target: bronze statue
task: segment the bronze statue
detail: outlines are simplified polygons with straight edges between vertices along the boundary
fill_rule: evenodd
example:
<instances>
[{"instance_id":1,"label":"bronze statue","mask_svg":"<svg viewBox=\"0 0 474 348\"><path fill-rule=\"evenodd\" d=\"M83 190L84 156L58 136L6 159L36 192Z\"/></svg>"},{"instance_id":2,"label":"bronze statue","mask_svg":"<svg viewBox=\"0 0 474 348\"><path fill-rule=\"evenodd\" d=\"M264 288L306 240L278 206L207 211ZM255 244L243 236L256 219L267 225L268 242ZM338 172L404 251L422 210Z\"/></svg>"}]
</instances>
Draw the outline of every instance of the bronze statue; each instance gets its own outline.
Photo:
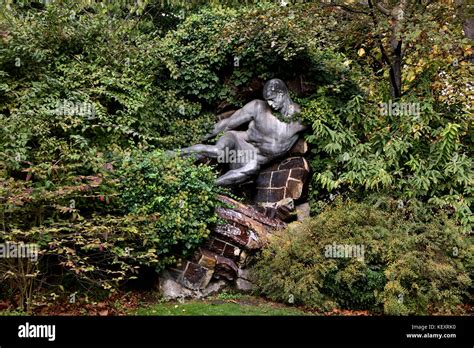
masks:
<instances>
[{"instance_id":1,"label":"bronze statue","mask_svg":"<svg viewBox=\"0 0 474 348\"><path fill-rule=\"evenodd\" d=\"M229 163L231 169L217 179L217 184L223 186L229 186L245 182L259 171L260 167L277 158L284 156L292 147L298 139L299 133L307 128L295 117L300 111L300 107L291 100L287 87L281 79L273 79L264 84L263 94L264 100L253 100L237 111L230 117L219 122L215 125L213 131L204 138L206 140L224 132L214 145L198 144L181 150L182 155L190 155L194 154L217 159L221 162ZM245 131L233 130L247 123L249 128ZM272 113L272 109L280 114L278 118Z\"/></svg>"}]
</instances>

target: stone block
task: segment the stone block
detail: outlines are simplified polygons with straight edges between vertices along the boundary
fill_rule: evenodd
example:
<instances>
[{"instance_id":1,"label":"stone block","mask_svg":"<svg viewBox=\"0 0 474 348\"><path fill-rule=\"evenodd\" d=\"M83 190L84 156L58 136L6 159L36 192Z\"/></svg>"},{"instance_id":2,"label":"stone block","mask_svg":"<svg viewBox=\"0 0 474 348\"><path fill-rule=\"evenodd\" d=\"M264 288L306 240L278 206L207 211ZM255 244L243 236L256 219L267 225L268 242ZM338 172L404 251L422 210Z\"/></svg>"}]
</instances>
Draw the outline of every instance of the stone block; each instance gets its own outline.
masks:
<instances>
[{"instance_id":1,"label":"stone block","mask_svg":"<svg viewBox=\"0 0 474 348\"><path fill-rule=\"evenodd\" d=\"M199 259L198 264L208 269L214 269L214 268L216 264L216 254L208 250L200 248L199 253Z\"/></svg>"},{"instance_id":2,"label":"stone block","mask_svg":"<svg viewBox=\"0 0 474 348\"><path fill-rule=\"evenodd\" d=\"M238 270L238 274L237 274L239 278L242 278L246 280L250 280L251 279L250 272L248 269L244 269L240 268Z\"/></svg>"},{"instance_id":3,"label":"stone block","mask_svg":"<svg viewBox=\"0 0 474 348\"><path fill-rule=\"evenodd\" d=\"M229 280L234 280L237 276L238 271L238 267L236 264L232 259L220 256L217 257L217 262L215 270L214 277L219 279L219 278L223 277Z\"/></svg>"},{"instance_id":4,"label":"stone block","mask_svg":"<svg viewBox=\"0 0 474 348\"><path fill-rule=\"evenodd\" d=\"M280 170L272 172L271 179L271 186L269 187L276 188L284 188L288 179L290 172L290 170Z\"/></svg>"},{"instance_id":5,"label":"stone block","mask_svg":"<svg viewBox=\"0 0 474 348\"><path fill-rule=\"evenodd\" d=\"M213 294L218 293L227 287L227 283L223 280L218 280L220 281L214 281L209 284L206 288L202 290L200 294L197 295L197 298L206 297Z\"/></svg>"},{"instance_id":6,"label":"stone block","mask_svg":"<svg viewBox=\"0 0 474 348\"><path fill-rule=\"evenodd\" d=\"M199 289L204 289L209 283L213 275L214 271L206 268L200 265L195 263L189 262L187 267L185 271L184 271L182 275L181 284L190 289L196 290Z\"/></svg>"},{"instance_id":7,"label":"stone block","mask_svg":"<svg viewBox=\"0 0 474 348\"><path fill-rule=\"evenodd\" d=\"M249 239L249 235L246 228L242 225L222 224L218 224L215 229L215 233L219 234L223 238L235 243L241 247L247 246Z\"/></svg>"},{"instance_id":8,"label":"stone block","mask_svg":"<svg viewBox=\"0 0 474 348\"><path fill-rule=\"evenodd\" d=\"M234 209L218 207L216 210L218 216L226 221L234 223L234 225L238 225L242 226L246 228L248 232L252 231L258 235L259 239L265 242L268 232L269 234L270 227L261 222L256 219L250 217ZM256 210L254 214L257 214Z\"/></svg>"},{"instance_id":9,"label":"stone block","mask_svg":"<svg viewBox=\"0 0 474 348\"><path fill-rule=\"evenodd\" d=\"M254 289L254 285L249 281L241 278L238 278L236 282L236 288L241 291L249 292L253 290Z\"/></svg>"},{"instance_id":10,"label":"stone block","mask_svg":"<svg viewBox=\"0 0 474 348\"><path fill-rule=\"evenodd\" d=\"M267 202L276 202L284 198L285 198L285 188L279 188L275 189L265 189L267 192Z\"/></svg>"},{"instance_id":11,"label":"stone block","mask_svg":"<svg viewBox=\"0 0 474 348\"><path fill-rule=\"evenodd\" d=\"M308 145L306 141L304 139L300 138L294 145L290 150L289 153L292 155L304 155L308 150Z\"/></svg>"},{"instance_id":12,"label":"stone block","mask_svg":"<svg viewBox=\"0 0 474 348\"><path fill-rule=\"evenodd\" d=\"M266 228L276 228L278 229L283 228L287 225L276 219L269 218L257 210L255 207L243 204L228 197L222 196L218 196L218 199L222 202L230 205L232 209L259 223Z\"/></svg>"},{"instance_id":13,"label":"stone block","mask_svg":"<svg viewBox=\"0 0 474 348\"><path fill-rule=\"evenodd\" d=\"M279 164L278 169L281 170L285 169L302 168L307 168L307 164L306 160L302 157L291 157L284 160Z\"/></svg>"},{"instance_id":14,"label":"stone block","mask_svg":"<svg viewBox=\"0 0 474 348\"><path fill-rule=\"evenodd\" d=\"M188 289L184 287L180 284L165 270L159 277L159 290L162 295L166 300L173 299L189 297L193 297L193 291Z\"/></svg>"},{"instance_id":15,"label":"stone block","mask_svg":"<svg viewBox=\"0 0 474 348\"><path fill-rule=\"evenodd\" d=\"M272 172L263 172L257 177L256 182L256 186L259 187L269 187L272 174Z\"/></svg>"},{"instance_id":16,"label":"stone block","mask_svg":"<svg viewBox=\"0 0 474 348\"><path fill-rule=\"evenodd\" d=\"M226 244L223 255L224 256L231 259L238 260L240 255L241 249L240 249L237 247L230 244Z\"/></svg>"},{"instance_id":17,"label":"stone block","mask_svg":"<svg viewBox=\"0 0 474 348\"><path fill-rule=\"evenodd\" d=\"M290 174L290 178L300 181L304 182L306 179L309 173L306 169L300 168L295 168L291 170Z\"/></svg>"},{"instance_id":18,"label":"stone block","mask_svg":"<svg viewBox=\"0 0 474 348\"><path fill-rule=\"evenodd\" d=\"M213 238L213 240L209 247L209 250L213 251L217 254L222 255L224 251L226 244L226 243L216 238Z\"/></svg>"},{"instance_id":19,"label":"stone block","mask_svg":"<svg viewBox=\"0 0 474 348\"><path fill-rule=\"evenodd\" d=\"M259 183L254 200L257 204L271 203L275 203L285 198L290 198L297 200L303 197L306 183L310 174L308 162L302 157L291 157L284 160L271 170L267 169L260 173L257 179ZM263 184L268 182L268 173L271 172L270 185L264 187ZM274 216L278 217L278 214L266 215L269 216Z\"/></svg>"},{"instance_id":20,"label":"stone block","mask_svg":"<svg viewBox=\"0 0 474 348\"><path fill-rule=\"evenodd\" d=\"M303 182L290 179L291 180L288 180L285 194L285 198L291 198L296 200L300 198L302 196L303 192L303 186L304 188Z\"/></svg>"}]
</instances>

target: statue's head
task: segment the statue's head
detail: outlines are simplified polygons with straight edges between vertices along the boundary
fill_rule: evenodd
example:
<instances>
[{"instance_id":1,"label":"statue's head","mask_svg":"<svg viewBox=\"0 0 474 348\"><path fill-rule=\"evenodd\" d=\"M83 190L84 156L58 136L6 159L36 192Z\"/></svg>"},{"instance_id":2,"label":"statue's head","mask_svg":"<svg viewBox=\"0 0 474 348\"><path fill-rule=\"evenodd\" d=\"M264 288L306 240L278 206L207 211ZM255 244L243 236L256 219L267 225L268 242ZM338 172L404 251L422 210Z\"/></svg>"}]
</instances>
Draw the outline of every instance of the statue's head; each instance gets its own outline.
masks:
<instances>
[{"instance_id":1,"label":"statue's head","mask_svg":"<svg viewBox=\"0 0 474 348\"><path fill-rule=\"evenodd\" d=\"M264 85L263 92L263 96L271 108L278 111L284 108L285 104L288 104L290 100L288 93L288 88L282 80L278 79L271 79Z\"/></svg>"}]
</instances>

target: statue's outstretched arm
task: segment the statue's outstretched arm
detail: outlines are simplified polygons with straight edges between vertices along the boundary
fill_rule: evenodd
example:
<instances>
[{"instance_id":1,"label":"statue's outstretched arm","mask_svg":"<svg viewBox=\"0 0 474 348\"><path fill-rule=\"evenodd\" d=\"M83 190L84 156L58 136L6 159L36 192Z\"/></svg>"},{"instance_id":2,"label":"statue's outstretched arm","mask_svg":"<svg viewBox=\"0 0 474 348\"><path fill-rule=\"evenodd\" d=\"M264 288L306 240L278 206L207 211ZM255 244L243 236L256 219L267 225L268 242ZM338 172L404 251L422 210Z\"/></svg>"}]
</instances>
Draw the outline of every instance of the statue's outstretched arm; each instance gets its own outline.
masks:
<instances>
[{"instance_id":1,"label":"statue's outstretched arm","mask_svg":"<svg viewBox=\"0 0 474 348\"><path fill-rule=\"evenodd\" d=\"M211 138L223 131L226 131L234 129L244 124L249 122L253 119L256 114L256 108L259 106L253 101L247 104L243 107L235 112L232 116L228 118L218 122L214 127L213 131L205 137L206 140Z\"/></svg>"}]
</instances>

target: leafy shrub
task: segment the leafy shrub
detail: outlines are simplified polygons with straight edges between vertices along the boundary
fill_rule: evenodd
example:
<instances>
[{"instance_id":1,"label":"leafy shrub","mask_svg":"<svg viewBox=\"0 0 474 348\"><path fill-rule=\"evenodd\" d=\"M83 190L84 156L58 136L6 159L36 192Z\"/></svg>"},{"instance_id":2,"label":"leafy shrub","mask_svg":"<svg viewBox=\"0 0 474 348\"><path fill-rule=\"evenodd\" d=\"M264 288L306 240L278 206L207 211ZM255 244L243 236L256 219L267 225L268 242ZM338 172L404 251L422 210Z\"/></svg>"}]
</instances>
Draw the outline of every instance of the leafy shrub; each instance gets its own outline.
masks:
<instances>
[{"instance_id":1,"label":"leafy shrub","mask_svg":"<svg viewBox=\"0 0 474 348\"><path fill-rule=\"evenodd\" d=\"M291 299L296 303L319 309L326 310L334 306L349 309L369 309L394 315L405 314L424 314L431 312L454 313L466 297L471 281L468 274L472 269L472 249L458 227L444 217L433 217L428 221L423 221L408 210L388 211L366 204L339 201L336 206L305 222L291 226L272 241L254 268L254 273L261 292L272 299L287 302ZM363 257L336 257L328 252L334 246L364 246Z\"/></svg>"},{"instance_id":2,"label":"leafy shrub","mask_svg":"<svg viewBox=\"0 0 474 348\"><path fill-rule=\"evenodd\" d=\"M151 223L149 229L152 234L159 234L157 239L152 238L158 253L181 252L194 248L209 234L209 227L217 221L214 209L217 204L215 196L218 190L214 184L216 176L211 167L202 165L196 166L192 164L192 159L185 160L173 157L169 158L159 151L144 154L136 152L137 156L132 155L123 161L117 174L122 179L119 188L121 192L119 204L125 213L143 217Z\"/></svg>"},{"instance_id":3,"label":"leafy shrub","mask_svg":"<svg viewBox=\"0 0 474 348\"><path fill-rule=\"evenodd\" d=\"M140 271L149 268L159 271L168 265L175 263L178 258L188 256L210 232L209 228L216 220L214 209L216 204L215 195L217 191L214 185L215 177L212 168L205 166L195 166L192 161L178 158L170 158L160 152L143 153L136 151L126 157L114 162L115 167L110 174L118 179L117 197L102 197L97 200L108 207L83 217L54 219L50 217L40 224L27 228L14 228L0 232L0 242L10 241L14 242L37 243L40 247L39 271L49 284L58 284L63 291L81 286L88 290L100 288L113 290L131 279L135 279ZM23 210L28 213L30 203L25 203Z\"/></svg>"},{"instance_id":4,"label":"leafy shrub","mask_svg":"<svg viewBox=\"0 0 474 348\"><path fill-rule=\"evenodd\" d=\"M334 51L346 55L351 77L357 81L358 88L348 94L335 94L324 86L306 100L303 115L313 130L305 137L313 149L310 162L315 174L312 180L311 199L317 208L321 196L328 193L352 192L354 198L362 199L373 191L390 195L404 200L419 199L436 209L450 209L467 230L472 224L472 179L473 175L472 148L472 84L469 80L474 66L467 61L472 53L472 41L464 37L462 26L462 15L458 15L452 2L433 2L428 5L410 1L403 29L399 34L400 43L403 47L402 76L402 91L400 99L393 99L388 88L390 64L382 55L389 50L390 24L375 10L373 21L369 19L371 11L367 6L354 4L361 12L348 12L335 6L324 9L329 27L334 33L326 39L333 43ZM418 105L419 112L384 113L380 103L394 102ZM330 26L333 21L337 22L337 26Z\"/></svg>"}]
</instances>

